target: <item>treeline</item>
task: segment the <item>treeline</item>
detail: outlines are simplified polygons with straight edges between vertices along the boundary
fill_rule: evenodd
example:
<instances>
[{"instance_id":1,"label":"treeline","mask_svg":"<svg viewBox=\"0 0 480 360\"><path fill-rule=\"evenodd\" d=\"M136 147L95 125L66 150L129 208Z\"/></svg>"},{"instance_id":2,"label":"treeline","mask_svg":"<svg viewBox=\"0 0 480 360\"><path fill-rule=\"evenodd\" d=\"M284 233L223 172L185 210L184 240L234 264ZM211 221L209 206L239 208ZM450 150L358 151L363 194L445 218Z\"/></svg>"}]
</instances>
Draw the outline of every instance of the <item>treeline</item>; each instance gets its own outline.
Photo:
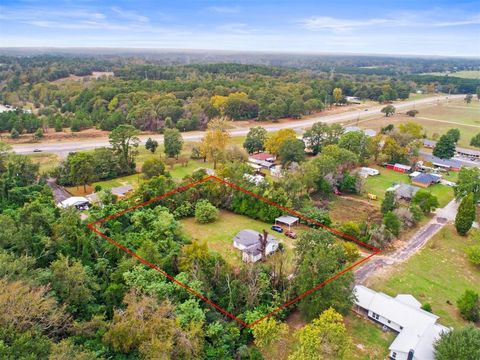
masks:
<instances>
[{"instance_id":1,"label":"treeline","mask_svg":"<svg viewBox=\"0 0 480 360\"><path fill-rule=\"evenodd\" d=\"M446 93L450 92L454 94L457 93L475 94L480 87L480 79L472 79L456 77L455 75L446 75L442 76L436 75L411 75L406 78L420 84L436 84L439 91L446 92Z\"/></svg>"}]
</instances>

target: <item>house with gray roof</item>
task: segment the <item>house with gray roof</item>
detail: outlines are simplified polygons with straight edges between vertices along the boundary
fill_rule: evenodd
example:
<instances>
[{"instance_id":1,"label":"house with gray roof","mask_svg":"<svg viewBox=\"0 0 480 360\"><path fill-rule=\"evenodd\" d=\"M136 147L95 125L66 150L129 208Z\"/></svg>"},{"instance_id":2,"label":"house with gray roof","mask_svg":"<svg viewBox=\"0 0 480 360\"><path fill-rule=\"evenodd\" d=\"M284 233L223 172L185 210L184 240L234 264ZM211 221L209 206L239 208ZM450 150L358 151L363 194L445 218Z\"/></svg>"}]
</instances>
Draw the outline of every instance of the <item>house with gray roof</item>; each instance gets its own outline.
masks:
<instances>
[{"instance_id":1,"label":"house with gray roof","mask_svg":"<svg viewBox=\"0 0 480 360\"><path fill-rule=\"evenodd\" d=\"M401 184L397 184L392 187L389 188L385 191L394 191L395 194L398 199L402 199L405 200L410 201L413 197L420 189L419 187L402 183Z\"/></svg>"},{"instance_id":2,"label":"house with gray roof","mask_svg":"<svg viewBox=\"0 0 480 360\"><path fill-rule=\"evenodd\" d=\"M233 239L233 246L238 249L242 251L242 260L245 262L256 262L262 259L262 239L263 235L258 232L254 230L248 229L244 229L239 232ZM267 256L275 252L278 248L279 244L277 240L269 234L267 236L267 243L265 252Z\"/></svg>"},{"instance_id":3,"label":"house with gray roof","mask_svg":"<svg viewBox=\"0 0 480 360\"><path fill-rule=\"evenodd\" d=\"M407 294L399 294L394 298L380 292L377 292L361 285L355 285L354 290L355 300L354 309L357 313L361 314L378 323L382 324L384 328L392 330L398 334L390 346L389 359L402 360L434 360L434 343L439 338L442 333L450 331L450 329L438 323L439 316L421 309L421 303L411 295Z\"/></svg>"}]
</instances>

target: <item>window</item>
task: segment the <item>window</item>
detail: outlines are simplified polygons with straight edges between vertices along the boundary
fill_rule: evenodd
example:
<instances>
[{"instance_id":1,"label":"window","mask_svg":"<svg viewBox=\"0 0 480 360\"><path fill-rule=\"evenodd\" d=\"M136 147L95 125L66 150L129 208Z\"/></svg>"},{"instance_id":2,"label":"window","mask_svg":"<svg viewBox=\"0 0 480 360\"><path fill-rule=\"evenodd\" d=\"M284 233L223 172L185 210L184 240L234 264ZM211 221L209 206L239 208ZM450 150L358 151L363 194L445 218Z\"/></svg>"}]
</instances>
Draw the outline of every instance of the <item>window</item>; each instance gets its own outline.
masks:
<instances>
[{"instance_id":1,"label":"window","mask_svg":"<svg viewBox=\"0 0 480 360\"><path fill-rule=\"evenodd\" d=\"M403 326L400 326L400 330L403 330Z\"/></svg>"},{"instance_id":2,"label":"window","mask_svg":"<svg viewBox=\"0 0 480 360\"><path fill-rule=\"evenodd\" d=\"M397 352L392 352L392 358L394 358L395 359L397 354L395 353Z\"/></svg>"},{"instance_id":3,"label":"window","mask_svg":"<svg viewBox=\"0 0 480 360\"><path fill-rule=\"evenodd\" d=\"M391 322L389 319L388 321L389 325Z\"/></svg>"}]
</instances>

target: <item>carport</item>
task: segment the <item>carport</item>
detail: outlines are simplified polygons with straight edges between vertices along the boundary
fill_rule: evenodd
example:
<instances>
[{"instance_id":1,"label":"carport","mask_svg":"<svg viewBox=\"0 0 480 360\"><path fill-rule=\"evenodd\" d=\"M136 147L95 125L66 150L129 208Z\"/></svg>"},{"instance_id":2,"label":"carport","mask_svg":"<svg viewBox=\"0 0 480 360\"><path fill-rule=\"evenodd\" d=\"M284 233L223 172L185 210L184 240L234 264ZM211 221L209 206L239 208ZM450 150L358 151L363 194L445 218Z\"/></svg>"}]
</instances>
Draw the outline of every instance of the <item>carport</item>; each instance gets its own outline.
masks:
<instances>
[{"instance_id":1,"label":"carport","mask_svg":"<svg viewBox=\"0 0 480 360\"><path fill-rule=\"evenodd\" d=\"M291 228L291 226L297 225L299 222L299 218L292 216L288 215L284 215L275 219L275 225L284 225L288 226L289 231Z\"/></svg>"}]
</instances>

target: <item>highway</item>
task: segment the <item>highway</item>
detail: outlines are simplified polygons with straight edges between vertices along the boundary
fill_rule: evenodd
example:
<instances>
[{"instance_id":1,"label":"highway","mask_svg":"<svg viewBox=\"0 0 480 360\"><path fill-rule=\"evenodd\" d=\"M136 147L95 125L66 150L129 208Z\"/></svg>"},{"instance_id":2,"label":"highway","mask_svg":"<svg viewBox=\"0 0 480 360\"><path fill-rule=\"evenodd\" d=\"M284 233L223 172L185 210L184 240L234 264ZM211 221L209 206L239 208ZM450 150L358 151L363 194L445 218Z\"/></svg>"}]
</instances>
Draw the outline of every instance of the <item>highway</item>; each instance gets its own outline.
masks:
<instances>
[{"instance_id":1,"label":"highway","mask_svg":"<svg viewBox=\"0 0 480 360\"><path fill-rule=\"evenodd\" d=\"M70 152L92 149L101 147L110 146L107 138L94 140L68 140L60 142L41 143L14 145L12 147L15 152L21 154L33 153L36 148L44 152L56 154L62 157L66 156ZM294 120L277 124L273 123L263 127L269 132L273 132L285 128L291 128L297 130L308 127L317 122L334 123L354 120L363 117L381 114L381 110L385 105L370 107L368 111L362 110L347 111L343 113L328 115L319 115L301 120ZM394 104L397 110L404 110L413 106L433 104L448 99L462 98L466 95L461 95L439 96L426 98L413 101L398 102ZM204 136L204 132L197 131L195 132L183 133L182 136L185 141L198 141ZM243 136L248 133L249 127L230 130L231 136ZM140 137L142 145L149 137L163 143L163 135L142 135Z\"/></svg>"}]
</instances>

